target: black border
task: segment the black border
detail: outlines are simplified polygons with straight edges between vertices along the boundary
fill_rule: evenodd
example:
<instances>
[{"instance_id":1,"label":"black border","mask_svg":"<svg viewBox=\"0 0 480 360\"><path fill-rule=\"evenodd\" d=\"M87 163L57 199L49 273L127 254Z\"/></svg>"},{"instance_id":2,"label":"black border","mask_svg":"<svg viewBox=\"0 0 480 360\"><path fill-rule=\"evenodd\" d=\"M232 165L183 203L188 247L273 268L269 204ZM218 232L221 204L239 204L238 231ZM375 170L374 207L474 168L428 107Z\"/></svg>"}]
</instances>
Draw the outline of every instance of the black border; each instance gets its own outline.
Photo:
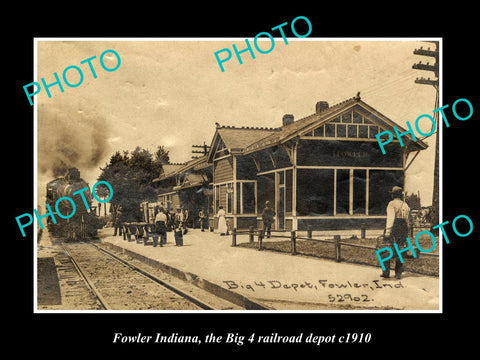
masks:
<instances>
[{"instance_id":1,"label":"black border","mask_svg":"<svg viewBox=\"0 0 480 360\"><path fill-rule=\"evenodd\" d=\"M266 12L245 3L202 4L198 9L187 3L178 9L158 3L128 4L116 3L104 9L87 5L67 10L62 6L38 9L25 9L17 27L6 29L10 54L3 57L8 76L5 107L9 108L4 135L14 133L13 143L6 138L6 170L3 174L14 180L4 183L4 191L9 195L5 222L11 234L6 241L6 253L15 262L5 273L10 294L4 307L5 315L14 314L7 327L7 346L15 350L31 348L35 351L53 351L59 345L79 355L108 350L110 355L143 354L165 355L167 350L173 355L187 352L216 354L222 351L240 353L262 350L269 354L282 354L288 349L300 353L324 354L333 350L340 355L366 353L376 357L394 353L437 354L449 347L466 349L474 347L474 330L465 326L475 313L476 294L475 263L477 228L467 239L451 236L452 242L444 247L443 314L314 314L204 314L33 314L33 241L20 238L14 217L33 208L33 109L28 105L22 86L33 80L33 37L253 37L258 33L301 15L308 17L313 26L312 37L443 37L443 104L451 104L459 98L467 98L474 106L474 116L467 121L450 120L450 128L444 128L443 169L443 219L451 222L459 213L468 215L477 227L478 217L475 167L478 163L474 146L477 133L478 95L473 90L478 81L478 73L475 69L475 23L468 14L476 11L460 4L446 12L438 5L433 11L433 5L383 4L384 8L367 8L365 4L342 4L333 10L319 2L314 9L295 8L279 3L268 5ZM202 338L210 332L221 335L231 332L248 336L252 333L266 335L276 332L282 335L314 334L325 335L352 332L373 334L370 344L314 346L267 345L263 346L204 345L200 346L116 345L111 343L114 332L135 333L140 331L149 334L159 332L198 335Z\"/></svg>"}]
</instances>

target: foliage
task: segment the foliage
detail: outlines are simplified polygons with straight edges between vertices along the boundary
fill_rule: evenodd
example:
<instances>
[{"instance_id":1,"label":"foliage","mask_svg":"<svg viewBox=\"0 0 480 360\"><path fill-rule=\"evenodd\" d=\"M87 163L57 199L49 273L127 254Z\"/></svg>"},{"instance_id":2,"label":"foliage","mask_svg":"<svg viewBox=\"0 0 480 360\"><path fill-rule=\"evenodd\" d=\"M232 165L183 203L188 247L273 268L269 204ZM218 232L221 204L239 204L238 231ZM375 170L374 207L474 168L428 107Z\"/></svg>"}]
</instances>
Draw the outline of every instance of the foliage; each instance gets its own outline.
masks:
<instances>
[{"instance_id":1,"label":"foliage","mask_svg":"<svg viewBox=\"0 0 480 360\"><path fill-rule=\"evenodd\" d=\"M158 146L157 150L155 153L155 161L156 161L163 165L171 163L170 162L168 149L167 151L164 146Z\"/></svg>"},{"instance_id":2,"label":"foliage","mask_svg":"<svg viewBox=\"0 0 480 360\"><path fill-rule=\"evenodd\" d=\"M413 194L408 195L408 193L405 193L405 201L412 210L417 210L421 209L421 205L420 196L416 194L412 193Z\"/></svg>"},{"instance_id":3,"label":"foliage","mask_svg":"<svg viewBox=\"0 0 480 360\"><path fill-rule=\"evenodd\" d=\"M99 180L107 181L112 187L114 194L110 202L113 221L124 221L129 222L141 220L140 204L144 201L156 201L156 193L155 189L152 185L152 180L159 176L163 164L167 164L169 160L168 151L163 146L159 146L155 156L147 150L137 146L133 151L123 151L123 154L119 151L112 155L109 162L104 168L99 168L102 172L98 179Z\"/></svg>"}]
</instances>

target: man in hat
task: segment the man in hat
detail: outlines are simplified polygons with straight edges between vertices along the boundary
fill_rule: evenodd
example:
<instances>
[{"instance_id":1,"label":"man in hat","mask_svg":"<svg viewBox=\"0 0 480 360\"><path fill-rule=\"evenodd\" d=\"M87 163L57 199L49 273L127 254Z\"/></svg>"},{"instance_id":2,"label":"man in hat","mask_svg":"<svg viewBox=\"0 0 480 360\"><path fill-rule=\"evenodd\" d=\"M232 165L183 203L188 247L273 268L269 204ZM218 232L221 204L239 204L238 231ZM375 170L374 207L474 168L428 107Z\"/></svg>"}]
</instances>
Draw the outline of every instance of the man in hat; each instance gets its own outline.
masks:
<instances>
[{"instance_id":1,"label":"man in hat","mask_svg":"<svg viewBox=\"0 0 480 360\"><path fill-rule=\"evenodd\" d=\"M267 236L265 237L269 238L271 233L271 227L274 221L274 217L276 214L271 205L269 201L265 201L265 206L262 213L262 220L264 225L263 230L264 234L266 230Z\"/></svg>"},{"instance_id":2,"label":"man in hat","mask_svg":"<svg viewBox=\"0 0 480 360\"><path fill-rule=\"evenodd\" d=\"M155 228L156 232L160 237L160 246L162 246L166 243L167 217L165 213L163 208L157 206L155 210L156 210L157 213L155 219ZM153 245L156 246L156 244Z\"/></svg>"},{"instance_id":3,"label":"man in hat","mask_svg":"<svg viewBox=\"0 0 480 360\"><path fill-rule=\"evenodd\" d=\"M409 231L409 221L410 209L403 198L403 189L397 186L393 186L391 194L392 198L387 207L387 213L386 228L384 234L384 243L392 245L396 242L399 249L403 248ZM392 246L392 249L395 255L395 278L400 279L403 271L403 265ZM385 270L382 272L381 277L388 278L390 274L390 259L385 262Z\"/></svg>"},{"instance_id":4,"label":"man in hat","mask_svg":"<svg viewBox=\"0 0 480 360\"><path fill-rule=\"evenodd\" d=\"M205 229L208 229L208 214L204 207L202 208L199 213L199 220L202 233Z\"/></svg>"},{"instance_id":5,"label":"man in hat","mask_svg":"<svg viewBox=\"0 0 480 360\"><path fill-rule=\"evenodd\" d=\"M174 218L174 235L176 246L183 246L183 240L184 220L184 214L182 211L181 207L177 207L177 213L175 213Z\"/></svg>"},{"instance_id":6,"label":"man in hat","mask_svg":"<svg viewBox=\"0 0 480 360\"><path fill-rule=\"evenodd\" d=\"M119 206L116 211L117 212L113 212L113 216L114 232L113 236L116 236L117 234L117 229L118 231L118 235L121 236L122 234L122 221L123 223L122 214L122 208L123 207ZM112 207L111 210L112 212Z\"/></svg>"}]
</instances>

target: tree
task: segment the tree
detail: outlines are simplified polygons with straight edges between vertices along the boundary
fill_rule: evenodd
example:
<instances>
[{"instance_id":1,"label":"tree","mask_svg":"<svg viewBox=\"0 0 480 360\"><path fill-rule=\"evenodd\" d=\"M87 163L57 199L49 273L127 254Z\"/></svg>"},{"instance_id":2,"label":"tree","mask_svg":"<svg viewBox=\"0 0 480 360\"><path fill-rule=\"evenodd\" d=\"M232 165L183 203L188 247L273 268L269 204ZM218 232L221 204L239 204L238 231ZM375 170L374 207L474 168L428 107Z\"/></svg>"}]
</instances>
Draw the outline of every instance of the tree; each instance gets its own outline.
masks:
<instances>
[{"instance_id":1,"label":"tree","mask_svg":"<svg viewBox=\"0 0 480 360\"><path fill-rule=\"evenodd\" d=\"M95 189L95 194L98 198L103 200L109 197L110 195L110 191L106 185L102 183L102 184L97 185ZM106 218L106 205L105 203L104 210L104 215ZM101 206L101 202L99 205Z\"/></svg>"},{"instance_id":2,"label":"tree","mask_svg":"<svg viewBox=\"0 0 480 360\"><path fill-rule=\"evenodd\" d=\"M405 202L409 205L410 209L414 210L418 210L421 209L421 203L419 193L418 195L413 193L409 195L406 192L405 195Z\"/></svg>"},{"instance_id":3,"label":"tree","mask_svg":"<svg viewBox=\"0 0 480 360\"><path fill-rule=\"evenodd\" d=\"M167 151L164 146L159 145L156 152L155 153L155 161L156 161L163 165L171 163L170 162L168 149Z\"/></svg>"},{"instance_id":4,"label":"tree","mask_svg":"<svg viewBox=\"0 0 480 360\"><path fill-rule=\"evenodd\" d=\"M127 151L123 151L123 155L118 151L112 156L104 168L99 168L102 172L98 179L99 180L107 181L112 187L114 194L110 201L113 221L120 221L131 222L141 220L140 204L144 201L156 201L157 195L155 189L152 185L152 180L159 176L162 167L162 163L159 159L168 160L168 152L164 148L159 146L162 150L162 154L153 156L150 152L137 146L132 152ZM121 218L116 219L119 213L119 209L121 209Z\"/></svg>"}]
</instances>

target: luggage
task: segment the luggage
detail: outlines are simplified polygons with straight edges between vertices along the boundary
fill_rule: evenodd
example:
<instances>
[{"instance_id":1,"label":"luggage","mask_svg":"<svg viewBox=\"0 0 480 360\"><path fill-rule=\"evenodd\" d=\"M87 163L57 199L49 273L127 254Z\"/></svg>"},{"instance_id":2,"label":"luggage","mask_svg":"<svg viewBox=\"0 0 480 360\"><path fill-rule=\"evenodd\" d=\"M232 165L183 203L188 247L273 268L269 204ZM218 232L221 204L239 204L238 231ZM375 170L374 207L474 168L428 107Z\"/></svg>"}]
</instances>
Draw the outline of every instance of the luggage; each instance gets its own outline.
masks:
<instances>
[{"instance_id":1,"label":"luggage","mask_svg":"<svg viewBox=\"0 0 480 360\"><path fill-rule=\"evenodd\" d=\"M183 229L181 228L176 228L174 231L175 242L176 246L183 246Z\"/></svg>"}]
</instances>

